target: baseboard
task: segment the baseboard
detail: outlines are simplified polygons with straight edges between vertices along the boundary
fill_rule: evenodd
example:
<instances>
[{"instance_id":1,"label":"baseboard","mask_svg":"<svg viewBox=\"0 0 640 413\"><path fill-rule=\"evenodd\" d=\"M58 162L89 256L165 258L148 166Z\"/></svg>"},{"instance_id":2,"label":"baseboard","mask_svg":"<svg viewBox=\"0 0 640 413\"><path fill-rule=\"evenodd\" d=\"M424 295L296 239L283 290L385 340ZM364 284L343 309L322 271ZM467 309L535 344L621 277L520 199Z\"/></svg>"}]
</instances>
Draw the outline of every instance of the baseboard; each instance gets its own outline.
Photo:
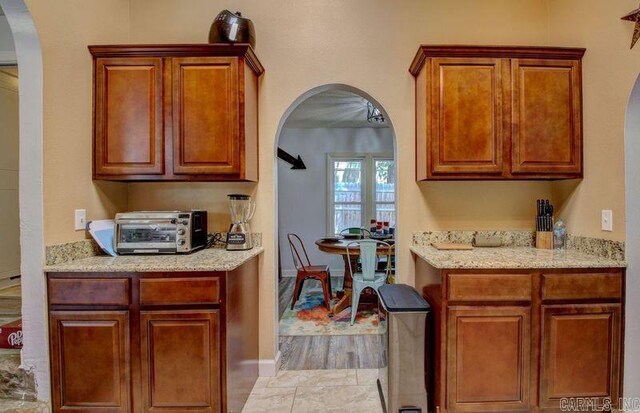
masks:
<instances>
[{"instance_id":1,"label":"baseboard","mask_svg":"<svg viewBox=\"0 0 640 413\"><path fill-rule=\"evenodd\" d=\"M1 53L0 51L0 64L5 65L13 65L17 64L17 56L15 52L2 51Z\"/></svg>"},{"instance_id":2,"label":"baseboard","mask_svg":"<svg viewBox=\"0 0 640 413\"><path fill-rule=\"evenodd\" d=\"M275 359L267 359L259 360L259 377L272 377L276 376L280 368L281 362L281 353L279 350L276 355Z\"/></svg>"}]
</instances>

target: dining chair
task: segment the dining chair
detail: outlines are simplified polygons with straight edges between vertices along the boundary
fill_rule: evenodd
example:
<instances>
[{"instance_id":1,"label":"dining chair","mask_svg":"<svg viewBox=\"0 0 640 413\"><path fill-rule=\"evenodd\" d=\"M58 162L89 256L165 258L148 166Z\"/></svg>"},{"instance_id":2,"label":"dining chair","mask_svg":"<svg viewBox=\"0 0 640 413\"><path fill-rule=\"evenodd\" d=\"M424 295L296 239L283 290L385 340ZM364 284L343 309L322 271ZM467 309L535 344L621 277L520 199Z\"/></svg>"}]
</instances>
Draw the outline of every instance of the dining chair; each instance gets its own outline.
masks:
<instances>
[{"instance_id":1,"label":"dining chair","mask_svg":"<svg viewBox=\"0 0 640 413\"><path fill-rule=\"evenodd\" d=\"M289 232L287 235L293 259L297 272L295 285L292 299L291 308L293 310L296 302L299 300L304 281L311 279L315 279L320 281L322 285L324 301L327 309L330 311L330 303L332 296L331 277L328 265L311 265L305 246L301 239L298 235Z\"/></svg>"},{"instance_id":2,"label":"dining chair","mask_svg":"<svg viewBox=\"0 0 640 413\"><path fill-rule=\"evenodd\" d=\"M352 326L355 322L360 296L365 288L372 288L377 294L380 287L385 284L390 273L392 249L391 245L385 242L377 240L360 240L347 244L346 251L353 282L352 287L351 324ZM361 270L354 272L351 267L351 247L358 244ZM384 271L377 271L378 255L378 249L380 245L386 247L387 267Z\"/></svg>"}]
</instances>

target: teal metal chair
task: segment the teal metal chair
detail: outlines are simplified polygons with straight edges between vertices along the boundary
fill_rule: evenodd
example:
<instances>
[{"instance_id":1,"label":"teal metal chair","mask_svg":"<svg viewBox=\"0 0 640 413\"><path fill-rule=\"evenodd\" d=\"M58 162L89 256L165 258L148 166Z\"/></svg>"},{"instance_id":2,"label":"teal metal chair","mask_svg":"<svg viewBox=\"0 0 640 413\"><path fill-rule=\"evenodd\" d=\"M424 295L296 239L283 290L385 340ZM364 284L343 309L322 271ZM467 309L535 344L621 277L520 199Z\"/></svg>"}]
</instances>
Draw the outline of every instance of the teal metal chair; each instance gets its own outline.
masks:
<instances>
[{"instance_id":1,"label":"teal metal chair","mask_svg":"<svg viewBox=\"0 0 640 413\"><path fill-rule=\"evenodd\" d=\"M392 262L392 249L391 245L382 241L372 240L367 239L349 243L346 248L347 256L349 264L349 268L352 274L353 282L352 290L351 319L352 326L355 322L360 296L365 288L372 288L377 294L380 287L385 284L390 273L391 269L390 263ZM353 245L358 245L361 270L357 272L353 272L351 255L352 256L351 250ZM378 255L381 255L380 246L384 246L386 251L382 253L387 256L387 268L383 271L377 271L378 263Z\"/></svg>"}]
</instances>

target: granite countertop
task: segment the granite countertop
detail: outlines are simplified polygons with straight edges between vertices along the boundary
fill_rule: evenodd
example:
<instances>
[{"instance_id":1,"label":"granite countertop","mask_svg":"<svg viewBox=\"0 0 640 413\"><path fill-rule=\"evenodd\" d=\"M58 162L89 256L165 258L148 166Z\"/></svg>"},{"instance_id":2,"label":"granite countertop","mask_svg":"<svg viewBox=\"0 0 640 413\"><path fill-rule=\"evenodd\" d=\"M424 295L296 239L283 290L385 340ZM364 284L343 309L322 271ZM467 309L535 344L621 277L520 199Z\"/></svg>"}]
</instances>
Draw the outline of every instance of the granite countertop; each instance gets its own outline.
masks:
<instances>
[{"instance_id":1,"label":"granite countertop","mask_svg":"<svg viewBox=\"0 0 640 413\"><path fill-rule=\"evenodd\" d=\"M211 248L184 255L142 255L113 257L109 256L95 256L76 260L54 265L45 266L44 272L167 272L190 271L232 271L252 258L262 253L264 249L260 247L245 251L229 251L219 248Z\"/></svg>"},{"instance_id":2,"label":"granite countertop","mask_svg":"<svg viewBox=\"0 0 640 413\"><path fill-rule=\"evenodd\" d=\"M566 250L562 251L537 249L532 247L509 247L487 248L476 248L464 251L441 251L431 246L413 245L410 250L416 255L433 267L439 269L512 269L521 268L531 269L554 268L626 268L626 262L583 253L575 250Z\"/></svg>"}]
</instances>

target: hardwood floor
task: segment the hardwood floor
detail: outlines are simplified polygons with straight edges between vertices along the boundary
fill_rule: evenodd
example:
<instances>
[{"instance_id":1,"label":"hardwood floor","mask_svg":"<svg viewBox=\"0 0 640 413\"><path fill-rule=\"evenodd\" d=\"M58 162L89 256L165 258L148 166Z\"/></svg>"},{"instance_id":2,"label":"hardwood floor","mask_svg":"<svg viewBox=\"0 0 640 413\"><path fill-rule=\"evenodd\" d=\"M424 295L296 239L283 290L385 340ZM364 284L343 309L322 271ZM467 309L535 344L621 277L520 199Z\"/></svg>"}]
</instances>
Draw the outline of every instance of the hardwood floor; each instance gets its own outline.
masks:
<instances>
[{"instance_id":1,"label":"hardwood floor","mask_svg":"<svg viewBox=\"0 0 640 413\"><path fill-rule=\"evenodd\" d=\"M349 336L308 336L280 337L281 363L281 369L286 370L346 369L372 369L379 368L383 363L383 335L351 335Z\"/></svg>"},{"instance_id":2,"label":"hardwood floor","mask_svg":"<svg viewBox=\"0 0 640 413\"><path fill-rule=\"evenodd\" d=\"M20 286L8 287L0 290L0 325L14 320L20 318L21 312L21 305Z\"/></svg>"},{"instance_id":3,"label":"hardwood floor","mask_svg":"<svg viewBox=\"0 0 640 413\"><path fill-rule=\"evenodd\" d=\"M297 336L281 337L279 343L282 356L281 363L281 370L309 370L332 369L374 369L380 367L383 362L383 343L381 335L353 335L337 336ZM291 300L296 279L292 277L283 277L279 282L279 318L281 318L287 306L291 306ZM335 289L341 289L343 277L332 277L332 284Z\"/></svg>"},{"instance_id":4,"label":"hardwood floor","mask_svg":"<svg viewBox=\"0 0 640 413\"><path fill-rule=\"evenodd\" d=\"M291 301L295 284L295 277L284 277L279 280L279 316L279 320L281 319L287 306L291 304ZM332 280L336 277L332 277Z\"/></svg>"}]
</instances>

